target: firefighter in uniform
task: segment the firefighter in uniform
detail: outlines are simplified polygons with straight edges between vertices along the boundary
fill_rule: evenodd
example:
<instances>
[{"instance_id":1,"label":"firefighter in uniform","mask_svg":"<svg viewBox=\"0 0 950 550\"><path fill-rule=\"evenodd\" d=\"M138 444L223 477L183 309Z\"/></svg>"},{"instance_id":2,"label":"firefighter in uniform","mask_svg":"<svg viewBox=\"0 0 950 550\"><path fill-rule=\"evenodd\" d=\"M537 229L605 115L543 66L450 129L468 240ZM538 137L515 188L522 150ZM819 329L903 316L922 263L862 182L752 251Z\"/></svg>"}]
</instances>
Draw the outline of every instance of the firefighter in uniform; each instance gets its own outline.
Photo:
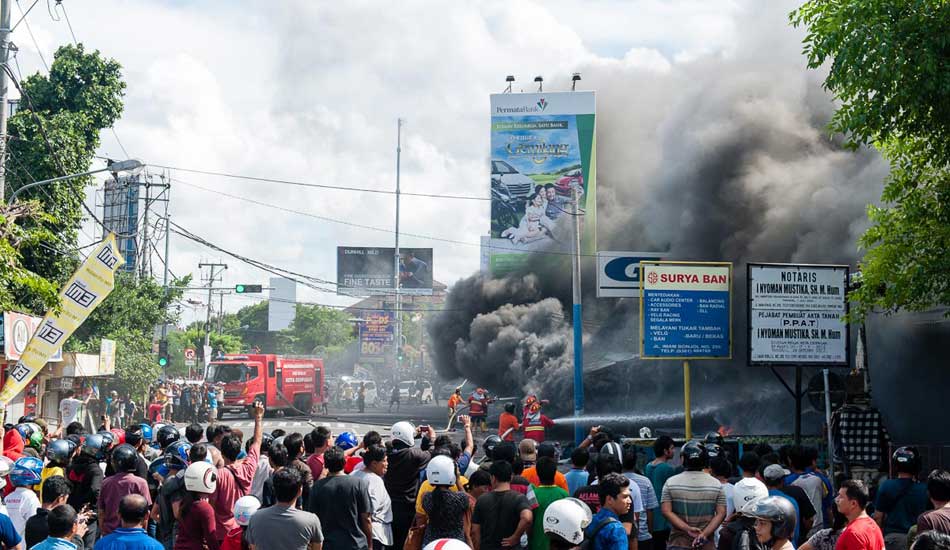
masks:
<instances>
[{"instance_id":1,"label":"firefighter in uniform","mask_svg":"<svg viewBox=\"0 0 950 550\"><path fill-rule=\"evenodd\" d=\"M469 413L471 420L476 432L481 431L487 431L487 412L489 400L487 391L483 388L478 388L468 397Z\"/></svg>"},{"instance_id":2,"label":"firefighter in uniform","mask_svg":"<svg viewBox=\"0 0 950 550\"><path fill-rule=\"evenodd\" d=\"M524 410L524 419L522 424L525 438L534 440L539 443L545 442L545 432L546 428L554 426L554 422L541 412L542 406L547 401L540 401L535 395L530 395L526 398Z\"/></svg>"}]
</instances>

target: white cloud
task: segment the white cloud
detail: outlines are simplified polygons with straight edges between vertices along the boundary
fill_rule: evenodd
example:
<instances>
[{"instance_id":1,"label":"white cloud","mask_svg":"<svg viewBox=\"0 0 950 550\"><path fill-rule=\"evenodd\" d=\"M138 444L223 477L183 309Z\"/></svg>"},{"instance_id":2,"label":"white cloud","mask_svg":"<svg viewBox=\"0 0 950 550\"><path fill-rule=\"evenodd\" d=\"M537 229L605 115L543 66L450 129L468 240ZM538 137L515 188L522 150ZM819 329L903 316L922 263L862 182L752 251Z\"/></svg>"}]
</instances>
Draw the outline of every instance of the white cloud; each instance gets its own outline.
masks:
<instances>
[{"instance_id":1,"label":"white cloud","mask_svg":"<svg viewBox=\"0 0 950 550\"><path fill-rule=\"evenodd\" d=\"M66 5L79 40L122 62L128 87L125 113L115 128L131 155L150 162L264 177L382 189L394 188L396 117L405 117L402 184L405 191L488 196L488 94L503 89L505 74L517 75L516 89L534 90L533 76L544 74L546 89L566 89L572 72L587 67L667 73L680 59L694 59L698 52L728 52L735 47L735 18L741 9L735 1L490 1L449 4L429 1L384 2L204 2L160 3L147 0L75 0ZM330 280L335 279L336 245L392 245L393 235L289 214L223 197L173 181L171 210L174 221L217 244L267 262ZM394 207L392 196L303 188L174 172L175 179L358 224L392 228ZM402 231L473 243L488 229L489 205L484 201L456 201L405 196L402 203ZM401 245L435 247L435 278L450 283L478 269L478 248L406 236ZM70 40L64 22L54 22L39 8L28 16L45 55L51 59L53 46ZM175 274L196 273L199 259L221 256L174 236L171 265ZM229 266L224 283L264 281L268 275L224 257ZM21 65L41 69L28 36L18 28L13 39L21 46ZM122 155L111 133L103 132L102 152L116 158ZM301 299L341 304L337 297L301 289ZM231 309L247 303L234 299Z\"/></svg>"}]
</instances>

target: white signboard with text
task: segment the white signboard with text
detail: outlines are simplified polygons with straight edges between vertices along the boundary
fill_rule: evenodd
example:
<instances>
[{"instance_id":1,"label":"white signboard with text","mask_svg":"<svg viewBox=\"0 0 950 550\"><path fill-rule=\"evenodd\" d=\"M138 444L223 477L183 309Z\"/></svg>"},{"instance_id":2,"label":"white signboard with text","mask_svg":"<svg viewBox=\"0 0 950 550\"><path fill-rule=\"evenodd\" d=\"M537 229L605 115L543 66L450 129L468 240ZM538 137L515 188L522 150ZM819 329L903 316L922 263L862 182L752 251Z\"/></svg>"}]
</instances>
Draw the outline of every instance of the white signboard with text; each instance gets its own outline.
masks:
<instances>
[{"instance_id":1,"label":"white signboard with text","mask_svg":"<svg viewBox=\"0 0 950 550\"><path fill-rule=\"evenodd\" d=\"M849 366L849 330L844 318L847 313L847 286L849 278L849 266L831 265L749 264L748 265L749 305L749 365Z\"/></svg>"}]
</instances>

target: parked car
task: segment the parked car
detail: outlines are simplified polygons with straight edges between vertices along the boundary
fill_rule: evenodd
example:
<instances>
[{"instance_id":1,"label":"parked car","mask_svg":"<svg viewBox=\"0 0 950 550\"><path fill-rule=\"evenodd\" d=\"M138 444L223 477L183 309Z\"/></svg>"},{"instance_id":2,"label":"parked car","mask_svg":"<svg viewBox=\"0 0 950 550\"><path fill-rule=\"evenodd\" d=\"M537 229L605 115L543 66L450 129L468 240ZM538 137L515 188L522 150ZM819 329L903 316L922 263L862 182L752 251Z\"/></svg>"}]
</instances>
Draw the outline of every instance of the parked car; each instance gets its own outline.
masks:
<instances>
[{"instance_id":1,"label":"parked car","mask_svg":"<svg viewBox=\"0 0 950 550\"><path fill-rule=\"evenodd\" d=\"M496 196L507 202L525 201L534 191L536 186L535 181L531 178L522 174L515 168L506 162L499 160L491 160L491 169L492 187L493 191L497 191Z\"/></svg>"},{"instance_id":2,"label":"parked car","mask_svg":"<svg viewBox=\"0 0 950 550\"><path fill-rule=\"evenodd\" d=\"M354 399L358 396L360 385L365 383L365 406L377 406L379 402L378 388L374 380L352 380L348 382L353 391Z\"/></svg>"},{"instance_id":3,"label":"parked car","mask_svg":"<svg viewBox=\"0 0 950 550\"><path fill-rule=\"evenodd\" d=\"M555 189L558 195L571 196L572 194L572 188L576 186L579 190L583 190L583 175L581 169L575 169L566 173L555 181Z\"/></svg>"},{"instance_id":4,"label":"parked car","mask_svg":"<svg viewBox=\"0 0 950 550\"><path fill-rule=\"evenodd\" d=\"M415 381L401 381L399 387L400 400L404 402L409 402L430 403L433 399L433 389L431 384L427 381L423 381L419 384ZM421 395L419 385L421 383Z\"/></svg>"}]
</instances>

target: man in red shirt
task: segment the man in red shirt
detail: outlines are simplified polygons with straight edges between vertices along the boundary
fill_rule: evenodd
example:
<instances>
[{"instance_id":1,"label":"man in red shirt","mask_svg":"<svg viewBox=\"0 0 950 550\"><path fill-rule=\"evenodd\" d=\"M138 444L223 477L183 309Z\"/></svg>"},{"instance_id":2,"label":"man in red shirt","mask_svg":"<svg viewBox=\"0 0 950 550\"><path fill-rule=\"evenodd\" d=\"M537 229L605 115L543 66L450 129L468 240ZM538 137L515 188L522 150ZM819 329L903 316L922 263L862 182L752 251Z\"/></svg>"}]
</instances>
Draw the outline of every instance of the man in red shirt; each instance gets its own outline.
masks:
<instances>
[{"instance_id":1,"label":"man in red shirt","mask_svg":"<svg viewBox=\"0 0 950 550\"><path fill-rule=\"evenodd\" d=\"M264 411L263 405L257 401L254 406L254 430L253 441L248 449L246 458L238 462L237 458L241 451L241 439L233 434L223 437L220 444L220 450L225 466L216 469L217 484L215 490L211 495L209 501L215 512L215 537L220 545L229 531L237 527L233 514L234 503L241 497L249 494L252 481L258 465L261 442L263 437L262 422Z\"/></svg>"},{"instance_id":2,"label":"man in red shirt","mask_svg":"<svg viewBox=\"0 0 950 550\"><path fill-rule=\"evenodd\" d=\"M324 454L331 444L331 432L327 427L319 426L312 433L312 439L315 450L313 454L307 459L307 464L310 468L313 481L323 478L324 468Z\"/></svg>"},{"instance_id":3,"label":"man in red shirt","mask_svg":"<svg viewBox=\"0 0 950 550\"><path fill-rule=\"evenodd\" d=\"M498 435L505 441L513 442L515 439L515 434L521 427L517 417L515 415L515 403L507 403L504 407L504 411L499 418L499 422Z\"/></svg>"},{"instance_id":4,"label":"man in red shirt","mask_svg":"<svg viewBox=\"0 0 950 550\"><path fill-rule=\"evenodd\" d=\"M869 498L869 492L867 487L861 480L849 480L842 483L835 501L838 511L847 518L848 524L836 543L835 550L884 550L884 539L880 527L865 511Z\"/></svg>"},{"instance_id":5,"label":"man in red shirt","mask_svg":"<svg viewBox=\"0 0 950 550\"><path fill-rule=\"evenodd\" d=\"M554 426L554 422L552 420L541 413L542 402L535 399L531 400L524 417L523 422L524 437L527 439L532 439L539 443L545 442L545 432L546 428Z\"/></svg>"}]
</instances>

